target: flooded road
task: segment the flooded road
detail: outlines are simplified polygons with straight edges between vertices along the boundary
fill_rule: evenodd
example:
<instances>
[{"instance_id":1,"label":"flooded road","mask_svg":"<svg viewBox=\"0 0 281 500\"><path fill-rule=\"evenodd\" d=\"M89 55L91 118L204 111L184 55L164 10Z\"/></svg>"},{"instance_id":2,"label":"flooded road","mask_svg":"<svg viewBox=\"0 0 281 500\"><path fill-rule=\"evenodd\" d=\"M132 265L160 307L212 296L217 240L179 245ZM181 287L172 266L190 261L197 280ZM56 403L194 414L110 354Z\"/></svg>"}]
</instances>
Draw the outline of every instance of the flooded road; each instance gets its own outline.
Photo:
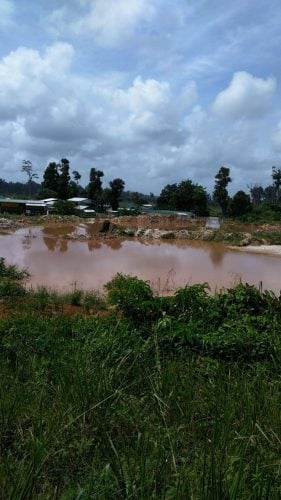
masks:
<instances>
[{"instance_id":1,"label":"flooded road","mask_svg":"<svg viewBox=\"0 0 281 500\"><path fill-rule=\"evenodd\" d=\"M88 289L100 289L118 272L134 275L150 282L156 292L169 293L182 286L189 284L208 282L213 291L217 288L232 286L240 280L257 285L262 282L264 289L270 289L279 294L281 287L281 256L252 254L227 248L224 245L206 242L176 241L163 241L127 240L119 238L102 240L94 239L95 229L93 224L88 228L86 224L76 227L71 225L24 228L6 235L0 235L0 256L5 258L9 264L16 264L20 267L27 268L31 275L30 286L42 285L64 291L77 287ZM83 241L71 240L72 236L85 236L93 238Z\"/></svg>"}]
</instances>

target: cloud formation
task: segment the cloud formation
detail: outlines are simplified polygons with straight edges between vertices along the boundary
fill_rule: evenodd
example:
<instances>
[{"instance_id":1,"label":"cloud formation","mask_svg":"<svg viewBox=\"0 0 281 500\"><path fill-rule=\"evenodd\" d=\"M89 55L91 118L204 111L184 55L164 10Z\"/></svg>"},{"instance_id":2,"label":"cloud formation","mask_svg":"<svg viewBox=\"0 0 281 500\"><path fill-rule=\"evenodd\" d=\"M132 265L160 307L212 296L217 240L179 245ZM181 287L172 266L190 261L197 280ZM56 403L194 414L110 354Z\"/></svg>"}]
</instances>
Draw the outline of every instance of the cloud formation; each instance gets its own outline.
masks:
<instances>
[{"instance_id":1,"label":"cloud formation","mask_svg":"<svg viewBox=\"0 0 281 500\"><path fill-rule=\"evenodd\" d=\"M235 73L228 87L217 95L213 105L213 109L220 117L232 120L247 118L245 119L253 119L262 118L264 114L270 110L272 98L276 89L276 82L274 78L270 77L266 79L256 77L244 71Z\"/></svg>"},{"instance_id":2,"label":"cloud formation","mask_svg":"<svg viewBox=\"0 0 281 500\"><path fill-rule=\"evenodd\" d=\"M151 1L147 0L109 0L87 0L78 2L81 8L76 10L77 14L73 20L73 11L66 4L62 7L53 11L48 17L49 31L57 36L67 31L76 35L92 35L95 41L101 45L107 47L113 47L122 44L130 38L138 27L140 23L146 23L152 20L155 10Z\"/></svg>"},{"instance_id":3,"label":"cloud formation","mask_svg":"<svg viewBox=\"0 0 281 500\"><path fill-rule=\"evenodd\" d=\"M105 171L105 182L115 177L123 177L128 189L159 192L165 184L190 178L212 190L216 173L223 163L231 168L233 179L232 190L244 188L251 182L270 183L271 166L278 163L281 146L280 72L279 57L281 8L276 0L269 4L264 0L244 2L239 0L227 10L223 1L191 0L187 6L185 0L176 0L172 5L164 0L74 0L47 3L42 0L14 3L8 0L1 0L0 11L3 26L17 18L17 28L10 37L9 30L3 30L0 65L0 176L9 179L21 178L20 167L22 159L30 159L40 175L49 161L69 157L72 168L81 171L84 185L88 182L88 171L93 165Z\"/></svg>"}]
</instances>

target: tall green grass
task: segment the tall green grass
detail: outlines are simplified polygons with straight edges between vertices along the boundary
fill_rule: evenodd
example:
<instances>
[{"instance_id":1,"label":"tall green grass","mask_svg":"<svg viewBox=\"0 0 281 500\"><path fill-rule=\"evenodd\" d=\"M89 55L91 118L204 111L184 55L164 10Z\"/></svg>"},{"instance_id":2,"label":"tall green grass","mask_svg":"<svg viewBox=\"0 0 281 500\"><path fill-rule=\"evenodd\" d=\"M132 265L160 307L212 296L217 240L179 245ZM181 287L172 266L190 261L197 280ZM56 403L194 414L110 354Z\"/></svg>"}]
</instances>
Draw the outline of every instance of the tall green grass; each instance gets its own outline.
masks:
<instances>
[{"instance_id":1,"label":"tall green grass","mask_svg":"<svg viewBox=\"0 0 281 500\"><path fill-rule=\"evenodd\" d=\"M119 311L109 308L107 317L79 314L70 316L57 310L42 314L42 309L32 307L32 292L20 299L22 305L0 318L1 391L0 398L0 497L15 499L37 498L42 499L206 499L279 499L281 492L280 466L281 438L280 404L281 400L280 367L280 298L244 285L211 297L206 286L198 285L180 290L171 298L154 297L147 285L134 278L119 275L108 287L110 301ZM124 300L127 285L129 306Z\"/></svg>"}]
</instances>

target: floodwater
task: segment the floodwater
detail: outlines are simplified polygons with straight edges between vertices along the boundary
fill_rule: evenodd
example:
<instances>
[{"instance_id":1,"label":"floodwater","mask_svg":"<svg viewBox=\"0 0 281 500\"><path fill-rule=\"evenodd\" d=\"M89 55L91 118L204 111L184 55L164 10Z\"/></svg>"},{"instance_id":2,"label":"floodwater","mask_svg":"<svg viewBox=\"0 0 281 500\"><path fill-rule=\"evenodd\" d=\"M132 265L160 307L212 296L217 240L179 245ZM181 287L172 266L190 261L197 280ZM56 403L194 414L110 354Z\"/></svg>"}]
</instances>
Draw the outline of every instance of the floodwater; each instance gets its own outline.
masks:
<instances>
[{"instance_id":1,"label":"floodwater","mask_svg":"<svg viewBox=\"0 0 281 500\"><path fill-rule=\"evenodd\" d=\"M64 291L79 287L86 289L100 289L118 272L134 275L150 282L155 291L162 293L170 293L179 287L189 284L208 282L212 290L224 287L231 287L240 280L257 285L262 281L263 289L269 289L279 294L281 287L281 256L257 254L253 254L228 248L221 244L205 242L175 241L149 241L119 238L100 240L95 238L95 226L85 224L76 227L71 225L24 228L5 235L0 235L0 256L5 258L9 264L16 264L22 268L27 268L31 275L29 283L33 286L42 285ZM78 236L81 240L85 235L92 238L83 241L72 239Z\"/></svg>"}]
</instances>

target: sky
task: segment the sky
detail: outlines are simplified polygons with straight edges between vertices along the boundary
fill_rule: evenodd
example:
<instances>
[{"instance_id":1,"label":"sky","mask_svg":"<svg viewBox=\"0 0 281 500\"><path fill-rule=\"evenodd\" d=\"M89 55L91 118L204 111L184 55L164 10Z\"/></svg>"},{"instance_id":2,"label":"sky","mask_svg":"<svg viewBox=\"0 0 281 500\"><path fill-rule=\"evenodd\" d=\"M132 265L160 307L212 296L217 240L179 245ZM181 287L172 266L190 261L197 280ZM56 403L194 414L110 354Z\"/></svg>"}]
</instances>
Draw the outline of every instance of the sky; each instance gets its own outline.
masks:
<instances>
[{"instance_id":1,"label":"sky","mask_svg":"<svg viewBox=\"0 0 281 500\"><path fill-rule=\"evenodd\" d=\"M189 179L204 186L212 193L216 173L222 165L229 167L233 181L229 187L231 194L255 184L266 186L271 183L271 168L281 164L281 72L280 57L281 35L281 0L146 0L0 0L0 177L6 180L27 180L21 169L23 159L31 161L40 181L49 162L69 158L71 171L78 170L82 175L81 184L85 186L89 180L89 169L94 167L104 171L104 187L112 178L121 177L129 190L158 194L165 185Z\"/></svg>"}]
</instances>

